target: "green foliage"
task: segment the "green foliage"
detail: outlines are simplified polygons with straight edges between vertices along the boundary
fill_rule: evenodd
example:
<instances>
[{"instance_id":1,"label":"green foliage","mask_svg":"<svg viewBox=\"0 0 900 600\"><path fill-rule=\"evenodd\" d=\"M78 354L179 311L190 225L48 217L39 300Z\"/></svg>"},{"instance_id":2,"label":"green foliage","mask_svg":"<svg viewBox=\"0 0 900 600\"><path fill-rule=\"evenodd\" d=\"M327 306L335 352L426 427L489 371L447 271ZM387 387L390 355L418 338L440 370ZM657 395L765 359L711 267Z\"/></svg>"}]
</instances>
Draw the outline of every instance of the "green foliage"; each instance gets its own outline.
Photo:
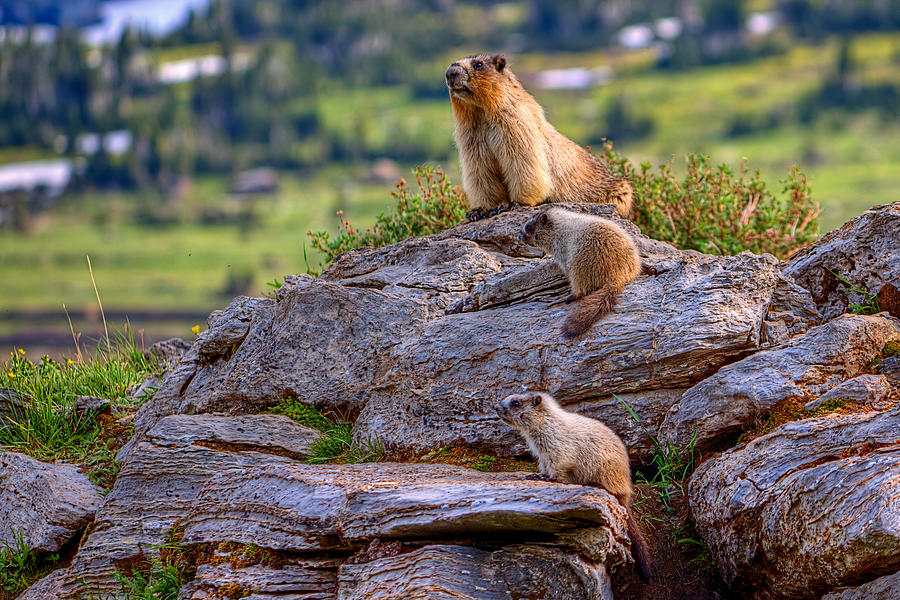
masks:
<instances>
[{"instance_id":1,"label":"green foliage","mask_svg":"<svg viewBox=\"0 0 900 600\"><path fill-rule=\"evenodd\" d=\"M180 589L183 584L182 575L176 566L154 559L147 570L135 570L128 574L117 572L115 577L121 588L119 592L104 600L176 600Z\"/></svg>"},{"instance_id":2,"label":"green foliage","mask_svg":"<svg viewBox=\"0 0 900 600\"><path fill-rule=\"evenodd\" d=\"M700 454L695 447L697 435L695 430L689 443L683 448L678 447L668 439L661 441L644 426L639 416L626 401L615 396L632 418L650 438L654 445L654 452L651 459L651 465L654 469L653 475L649 478L642 473L638 473L638 480L651 486L656 490L661 500L668 510L672 509L670 503L673 493L684 494L684 482L693 471L700 458Z\"/></svg>"},{"instance_id":3,"label":"green foliage","mask_svg":"<svg viewBox=\"0 0 900 600\"><path fill-rule=\"evenodd\" d=\"M691 537L682 537L677 540L677 543L693 548L696 554L690 561L692 563L697 563L712 564L712 558L708 546L705 541Z\"/></svg>"},{"instance_id":4,"label":"green foliage","mask_svg":"<svg viewBox=\"0 0 900 600\"><path fill-rule=\"evenodd\" d=\"M894 340L886 343L882 349L881 354L881 358L888 358L900 354L900 340Z\"/></svg>"},{"instance_id":5,"label":"green foliage","mask_svg":"<svg viewBox=\"0 0 900 600\"><path fill-rule=\"evenodd\" d=\"M497 461L497 457L488 455L480 455L477 459L471 466L471 468L480 471L489 472Z\"/></svg>"},{"instance_id":6,"label":"green foliage","mask_svg":"<svg viewBox=\"0 0 900 600\"><path fill-rule=\"evenodd\" d=\"M329 262L341 253L354 248L367 247L382 247L412 237L437 233L462 222L467 208L466 198L459 185L452 185L440 167L425 165L414 168L414 173L419 191L414 193L407 188L406 181L401 179L392 195L397 202L393 212L380 214L373 226L363 231L355 228L343 218L343 211L338 211L342 231L333 240L327 232L309 232L314 247L325 254Z\"/></svg>"},{"instance_id":7,"label":"green foliage","mask_svg":"<svg viewBox=\"0 0 900 600\"><path fill-rule=\"evenodd\" d=\"M59 560L59 556L55 553L40 555L31 550L26 544L22 535L14 531L14 540L12 544L4 543L0 550L0 600L11 600L20 594L51 568Z\"/></svg>"},{"instance_id":8,"label":"green foliage","mask_svg":"<svg viewBox=\"0 0 900 600\"><path fill-rule=\"evenodd\" d=\"M819 204L812 199L805 175L795 166L783 182L785 198L779 201L767 188L758 170L752 175L748 174L744 160L737 174L726 164L713 167L709 157L691 154L686 158L686 172L683 178L676 176L671 162L662 164L655 172L648 163L642 163L638 170L624 157L613 150L611 143L606 142L604 156L616 174L627 177L635 187L635 206L633 220L645 235L674 244L678 248L695 250L716 255L731 255L747 250L757 253L770 253L782 259L818 238Z\"/></svg>"},{"instance_id":9,"label":"green foliage","mask_svg":"<svg viewBox=\"0 0 900 600\"><path fill-rule=\"evenodd\" d=\"M0 365L0 387L10 387L30 397L22 414L17 414L12 419L16 426L0 429L0 445L28 454L42 460L95 461L114 456L115 450L100 438L100 428L94 416L80 418L69 410L79 395L103 397L118 405L130 405L135 402L127 394L129 388L139 383L148 375L159 370L139 350L128 328L108 347L103 343L94 357L77 361L57 362L45 356L35 363L28 359L24 350L13 351L9 359ZM105 474L95 473L95 480L107 479L111 472Z\"/></svg>"},{"instance_id":10,"label":"green foliage","mask_svg":"<svg viewBox=\"0 0 900 600\"><path fill-rule=\"evenodd\" d=\"M283 399L276 406L269 409L270 412L287 416L301 424L321 432L322 436L312 444L307 462L311 464L332 463L352 464L367 462L377 462L384 454L383 444L378 440L368 440L358 444L352 440L353 424L337 416L330 418L319 411L314 407L292 399Z\"/></svg>"},{"instance_id":11,"label":"green foliage","mask_svg":"<svg viewBox=\"0 0 900 600\"><path fill-rule=\"evenodd\" d=\"M858 294L864 299L859 303L851 303L847 306L853 314L868 315L876 314L881 311L878 300L877 293L873 293L851 282L845 278L832 271L832 273L838 280L844 284L848 291Z\"/></svg>"}]
</instances>

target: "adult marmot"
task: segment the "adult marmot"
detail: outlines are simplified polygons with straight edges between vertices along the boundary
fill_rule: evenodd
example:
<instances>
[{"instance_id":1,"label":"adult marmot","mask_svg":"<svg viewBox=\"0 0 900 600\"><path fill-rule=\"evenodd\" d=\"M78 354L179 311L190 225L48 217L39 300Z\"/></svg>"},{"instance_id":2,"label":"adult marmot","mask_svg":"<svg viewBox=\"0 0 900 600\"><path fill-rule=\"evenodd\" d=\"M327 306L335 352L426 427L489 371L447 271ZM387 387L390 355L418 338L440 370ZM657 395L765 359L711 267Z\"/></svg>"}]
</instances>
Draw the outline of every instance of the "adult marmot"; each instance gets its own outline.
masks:
<instances>
[{"instance_id":1,"label":"adult marmot","mask_svg":"<svg viewBox=\"0 0 900 600\"><path fill-rule=\"evenodd\" d=\"M564 410L551 395L536 391L507 396L495 407L501 419L523 435L532 454L537 460L541 476L564 483L600 486L614 496L628 511L627 525L634 559L641 575L648 581L652 576L652 565L648 548L631 510L632 487L628 454L623 442L616 434L600 421Z\"/></svg>"},{"instance_id":2,"label":"adult marmot","mask_svg":"<svg viewBox=\"0 0 900 600\"><path fill-rule=\"evenodd\" d=\"M445 73L455 121L455 139L460 152L464 188L469 198L469 218L474 220L511 208L513 204L532 206L546 202L592 202L615 203L620 216L629 217L632 206L632 188L626 179L613 177L604 164L583 148L562 135L546 120L543 109L522 86L508 67L504 55L480 55L462 59L451 64Z\"/></svg>"},{"instance_id":3,"label":"adult marmot","mask_svg":"<svg viewBox=\"0 0 900 600\"><path fill-rule=\"evenodd\" d=\"M567 302L581 299L562 325L563 336L567 339L574 338L588 330L595 322L613 309L626 284L635 279L642 269L641 260L633 239L621 227L611 220L582 213L573 212L559 207L550 207L530 219L522 229L521 238L527 244L538 247L551 255L570 281L572 292Z\"/></svg>"}]
</instances>

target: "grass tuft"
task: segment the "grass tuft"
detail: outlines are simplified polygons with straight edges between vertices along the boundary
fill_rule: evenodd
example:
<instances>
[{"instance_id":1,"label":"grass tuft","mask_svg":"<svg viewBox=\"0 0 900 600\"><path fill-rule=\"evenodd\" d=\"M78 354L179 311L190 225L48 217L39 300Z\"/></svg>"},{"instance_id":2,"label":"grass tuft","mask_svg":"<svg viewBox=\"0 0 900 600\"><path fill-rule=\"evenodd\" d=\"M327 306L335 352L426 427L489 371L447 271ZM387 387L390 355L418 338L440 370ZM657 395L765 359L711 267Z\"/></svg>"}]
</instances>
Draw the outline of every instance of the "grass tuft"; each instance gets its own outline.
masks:
<instances>
[{"instance_id":1,"label":"grass tuft","mask_svg":"<svg viewBox=\"0 0 900 600\"><path fill-rule=\"evenodd\" d=\"M676 493L684 495L684 483L700 461L701 456L695 447L697 434L695 430L689 443L681 449L668 439L661 441L646 428L639 416L625 400L615 396L632 418L650 438L654 445L654 450L651 460L653 475L649 478L643 473L638 473L637 480L650 486L656 491L667 510L672 510L671 502L672 494Z\"/></svg>"},{"instance_id":2,"label":"grass tuft","mask_svg":"<svg viewBox=\"0 0 900 600\"><path fill-rule=\"evenodd\" d=\"M78 396L96 396L110 400L115 407L134 407L145 400L129 398L128 390L159 370L138 348L130 330L126 327L125 331L115 335L109 348L103 341L95 356L86 360L58 362L45 356L36 362L31 361L24 350L18 349L0 366L0 387L12 388L29 398L24 409L8 419L7 426L0 429L0 450L18 451L44 461L61 460L78 464L89 469L92 480L101 485L110 485L118 470L114 462L115 452L130 435L129 426L118 425L112 417L78 416L70 410ZM101 425L104 418L108 423L108 428Z\"/></svg>"},{"instance_id":3,"label":"grass tuft","mask_svg":"<svg viewBox=\"0 0 900 600\"><path fill-rule=\"evenodd\" d=\"M369 462L376 462L382 458L385 452L383 445L379 440L371 440L360 443L353 442L353 424L337 415L331 418L312 406L293 399L283 399L275 406L269 409L269 412L286 416L301 424L321 432L323 436L312 444L309 457L305 461L310 464L332 463L351 464Z\"/></svg>"},{"instance_id":4,"label":"grass tuft","mask_svg":"<svg viewBox=\"0 0 900 600\"><path fill-rule=\"evenodd\" d=\"M851 282L845 278L832 271L831 273L846 287L848 291L855 293L863 297L861 303L851 303L847 306L852 314L871 315L881 312L877 293L873 293Z\"/></svg>"},{"instance_id":5,"label":"grass tuft","mask_svg":"<svg viewBox=\"0 0 900 600\"><path fill-rule=\"evenodd\" d=\"M51 570L59 560L59 555L55 553L41 554L32 551L26 544L22 535L14 531L14 540L12 544L4 544L0 549L0 600L12 600L33 584L37 580Z\"/></svg>"}]
</instances>

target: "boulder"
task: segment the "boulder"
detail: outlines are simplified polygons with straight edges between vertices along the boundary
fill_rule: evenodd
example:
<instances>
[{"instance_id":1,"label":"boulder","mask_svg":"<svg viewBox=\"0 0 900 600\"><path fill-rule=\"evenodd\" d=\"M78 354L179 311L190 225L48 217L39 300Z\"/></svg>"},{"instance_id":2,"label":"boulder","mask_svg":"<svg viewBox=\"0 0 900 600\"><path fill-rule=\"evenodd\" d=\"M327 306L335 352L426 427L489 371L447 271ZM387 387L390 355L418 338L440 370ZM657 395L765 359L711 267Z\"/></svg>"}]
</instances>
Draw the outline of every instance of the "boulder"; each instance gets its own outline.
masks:
<instances>
[{"instance_id":1,"label":"boulder","mask_svg":"<svg viewBox=\"0 0 900 600\"><path fill-rule=\"evenodd\" d=\"M877 372L886 378L891 386L900 388L900 356L892 356L885 359L878 364L876 368Z\"/></svg>"},{"instance_id":2,"label":"boulder","mask_svg":"<svg viewBox=\"0 0 900 600\"><path fill-rule=\"evenodd\" d=\"M821 600L895 600L900 597L900 571L892 575L884 576L856 587L841 588L822 597Z\"/></svg>"},{"instance_id":3,"label":"boulder","mask_svg":"<svg viewBox=\"0 0 900 600\"><path fill-rule=\"evenodd\" d=\"M799 251L783 264L783 272L811 292L820 312L825 319L831 319L848 311L849 305L865 303L865 299L861 294L850 290L837 276L843 277L854 285L875 294L887 283L896 284L900 279L900 263L897 259L900 254L900 202L874 207L822 237L818 242Z\"/></svg>"},{"instance_id":4,"label":"boulder","mask_svg":"<svg viewBox=\"0 0 900 600\"><path fill-rule=\"evenodd\" d=\"M900 407L888 411L819 417L785 424L763 436L700 464L690 481L688 491L691 510L698 529L731 589L745 591L748 597L790 599L817 598L839 586L851 585L897 571L900 566L900 484Z\"/></svg>"},{"instance_id":5,"label":"boulder","mask_svg":"<svg viewBox=\"0 0 900 600\"><path fill-rule=\"evenodd\" d=\"M814 328L773 349L758 352L744 359L724 367L713 375L687 390L668 412L660 430L678 446L685 446L696 436L697 449L721 449L780 401L807 393L821 394L838 384L869 369L871 361L878 356L886 342L900 338L900 321L882 315L868 316L847 314Z\"/></svg>"},{"instance_id":6,"label":"boulder","mask_svg":"<svg viewBox=\"0 0 900 600\"><path fill-rule=\"evenodd\" d=\"M35 551L56 552L90 523L102 500L99 488L91 483L88 477L72 465L44 463L25 455L12 452L1 452L0 457L0 544L14 545L19 535L27 547Z\"/></svg>"},{"instance_id":7,"label":"boulder","mask_svg":"<svg viewBox=\"0 0 900 600\"><path fill-rule=\"evenodd\" d=\"M155 362L161 367L165 369L170 369L174 367L180 359L190 348L192 345L181 338L175 337L154 343L146 353L148 359Z\"/></svg>"},{"instance_id":8,"label":"boulder","mask_svg":"<svg viewBox=\"0 0 900 600\"><path fill-rule=\"evenodd\" d=\"M879 401L889 393L891 388L887 378L882 375L863 374L839 384L817 398L807 403L804 409L811 411L818 409L827 402L834 400L846 399L861 404L873 404Z\"/></svg>"},{"instance_id":9,"label":"boulder","mask_svg":"<svg viewBox=\"0 0 900 600\"><path fill-rule=\"evenodd\" d=\"M185 517L195 502L203 484L216 473L231 468L277 463L288 463L305 457L310 445L320 434L285 417L276 415L256 415L230 416L206 415L173 415L160 420L133 448L123 465L114 485L97 514L94 526L69 567L55 573L45 582L41 582L21 596L22 600L35 600L51 597L76 599L87 591L106 592L118 589L113 574L119 565L128 565L141 558L155 555L176 521Z\"/></svg>"}]
</instances>

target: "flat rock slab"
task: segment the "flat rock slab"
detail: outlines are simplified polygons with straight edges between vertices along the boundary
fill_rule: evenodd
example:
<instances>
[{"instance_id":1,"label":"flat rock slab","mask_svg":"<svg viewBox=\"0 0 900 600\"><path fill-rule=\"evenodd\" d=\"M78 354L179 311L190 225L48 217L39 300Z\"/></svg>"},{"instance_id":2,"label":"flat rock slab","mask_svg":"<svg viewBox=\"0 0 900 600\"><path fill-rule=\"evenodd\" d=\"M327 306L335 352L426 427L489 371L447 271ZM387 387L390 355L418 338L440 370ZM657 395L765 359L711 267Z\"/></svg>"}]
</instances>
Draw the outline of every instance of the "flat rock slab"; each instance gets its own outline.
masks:
<instances>
[{"instance_id":1,"label":"flat rock slab","mask_svg":"<svg viewBox=\"0 0 900 600\"><path fill-rule=\"evenodd\" d=\"M176 521L185 517L194 505L204 483L218 472L233 468L293 462L303 456L318 434L279 415L174 415L160 420L131 450L110 493L96 516L95 525L70 566L52 575L23 594L22 600L38 600L49 597L76 598L88 591L110 592L119 589L112 575L120 564L127 565L138 557L155 555Z\"/></svg>"},{"instance_id":2,"label":"flat rock slab","mask_svg":"<svg viewBox=\"0 0 900 600\"><path fill-rule=\"evenodd\" d=\"M576 558L558 549L533 546L514 546L491 552L467 546L451 545L430 545L411 552L358 564L345 564L340 569L338 599L343 600L507 600L514 598L541 598L547 600L568 600L576 599L613 600L608 575L603 565L595 565Z\"/></svg>"},{"instance_id":3,"label":"flat rock slab","mask_svg":"<svg viewBox=\"0 0 900 600\"><path fill-rule=\"evenodd\" d=\"M890 392L891 387L886 377L882 375L864 374L848 380L834 387L814 400L805 405L805 410L815 410L831 400L850 400L862 404L873 404L878 402Z\"/></svg>"},{"instance_id":4,"label":"flat rock slab","mask_svg":"<svg viewBox=\"0 0 900 600\"><path fill-rule=\"evenodd\" d=\"M276 465L224 472L208 480L184 525L184 544L218 543L224 541L254 544L277 551L354 550L374 540L424 540L436 538L479 539L497 543L505 538L531 538L576 547L594 560L617 565L629 557L624 508L603 489L527 480L524 473L486 473L448 465L422 465L403 463L377 463L354 465Z\"/></svg>"},{"instance_id":5,"label":"flat rock slab","mask_svg":"<svg viewBox=\"0 0 900 600\"><path fill-rule=\"evenodd\" d=\"M900 567L900 462L900 408L889 411L844 415L834 415L788 423L761 437L701 464L689 483L689 501L698 531L705 540L723 575L733 589L752 592L751 597L792 599L815 598L839 586L849 585L894 572Z\"/></svg>"},{"instance_id":6,"label":"flat rock slab","mask_svg":"<svg viewBox=\"0 0 900 600\"><path fill-rule=\"evenodd\" d=\"M895 600L900 598L900 572L879 578L856 587L845 588L837 590L822 597L821 600Z\"/></svg>"},{"instance_id":7,"label":"flat rock slab","mask_svg":"<svg viewBox=\"0 0 900 600\"><path fill-rule=\"evenodd\" d=\"M253 598L257 600L271 599L323 600L336 598L338 559L296 559L274 567L262 565L252 565L236 567L227 562L216 565L200 565L197 570L195 579L183 587L178 596L179 600L210 600L233 596L238 590L242 594L252 590L250 595L242 595L241 598Z\"/></svg>"},{"instance_id":8,"label":"flat rock slab","mask_svg":"<svg viewBox=\"0 0 900 600\"><path fill-rule=\"evenodd\" d=\"M18 534L30 550L55 552L90 523L102 501L99 488L90 482L89 478L72 465L45 463L25 455L11 452L1 452L0 457L0 544L15 545Z\"/></svg>"},{"instance_id":9,"label":"flat rock slab","mask_svg":"<svg viewBox=\"0 0 900 600\"><path fill-rule=\"evenodd\" d=\"M830 319L848 311L850 304L866 302L861 295L851 291L834 275L839 275L854 284L876 294L886 283L899 284L900 274L900 201L888 205L876 206L822 237L818 242L799 251L783 264L783 272L810 291L824 318Z\"/></svg>"},{"instance_id":10,"label":"flat rock slab","mask_svg":"<svg viewBox=\"0 0 900 600\"><path fill-rule=\"evenodd\" d=\"M680 446L687 445L695 434L697 449L720 449L757 419L765 415L779 401L808 392L821 394L838 384L870 368L871 361L878 355L886 342L900 338L900 321L880 315L866 316L847 314L812 329L771 350L761 351L728 366L684 392L681 398L669 411L661 427L661 433Z\"/></svg>"}]
</instances>

